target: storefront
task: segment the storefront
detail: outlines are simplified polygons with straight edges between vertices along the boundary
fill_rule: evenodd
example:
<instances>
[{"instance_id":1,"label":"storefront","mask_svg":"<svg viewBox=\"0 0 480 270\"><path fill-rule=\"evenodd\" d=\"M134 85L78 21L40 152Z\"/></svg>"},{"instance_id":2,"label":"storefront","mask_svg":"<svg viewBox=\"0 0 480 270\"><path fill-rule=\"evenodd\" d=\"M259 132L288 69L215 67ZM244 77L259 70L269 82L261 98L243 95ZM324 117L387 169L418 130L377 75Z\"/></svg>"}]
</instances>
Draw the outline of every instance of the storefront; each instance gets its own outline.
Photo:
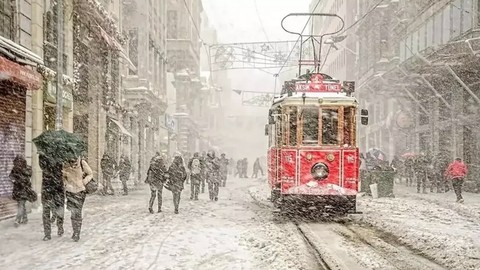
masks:
<instances>
[{"instance_id":1,"label":"storefront","mask_svg":"<svg viewBox=\"0 0 480 270\"><path fill-rule=\"evenodd\" d=\"M26 117L27 91L41 88L42 79L41 75L32 68L28 66L24 66L0 56L0 152L0 218L9 214L6 206L5 199L11 197L12 188L12 184L9 178L9 174L13 166L13 161L16 155L21 155L25 156L26 142Z\"/></svg>"}]
</instances>

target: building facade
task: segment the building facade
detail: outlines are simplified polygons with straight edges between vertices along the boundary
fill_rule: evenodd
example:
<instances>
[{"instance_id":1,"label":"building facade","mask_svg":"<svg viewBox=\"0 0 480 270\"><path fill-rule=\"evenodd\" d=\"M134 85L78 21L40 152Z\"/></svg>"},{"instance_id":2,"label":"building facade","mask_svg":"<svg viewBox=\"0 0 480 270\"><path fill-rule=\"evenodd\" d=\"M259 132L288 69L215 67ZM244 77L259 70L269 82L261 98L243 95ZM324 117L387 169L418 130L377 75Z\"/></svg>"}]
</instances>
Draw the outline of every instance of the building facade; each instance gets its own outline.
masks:
<instances>
[{"instance_id":1,"label":"building facade","mask_svg":"<svg viewBox=\"0 0 480 270\"><path fill-rule=\"evenodd\" d=\"M357 29L357 36L368 35L374 29L380 29L379 37L360 40L359 74L361 83L359 94L369 108L373 125L361 131L363 143L367 147L390 145L390 156L407 151L422 152L449 161L457 157L463 158L470 167L470 178L467 184L468 188L478 190L478 183L475 178L479 171L480 161L477 154L479 147L478 141L480 133L476 124L478 117L479 93L478 54L480 42L478 35L479 10L478 1L465 0L447 1L418 1L396 1L380 7L370 14L371 20L366 20ZM375 52L371 46L376 45L382 50ZM369 10L367 5L364 10Z\"/></svg>"}]
</instances>

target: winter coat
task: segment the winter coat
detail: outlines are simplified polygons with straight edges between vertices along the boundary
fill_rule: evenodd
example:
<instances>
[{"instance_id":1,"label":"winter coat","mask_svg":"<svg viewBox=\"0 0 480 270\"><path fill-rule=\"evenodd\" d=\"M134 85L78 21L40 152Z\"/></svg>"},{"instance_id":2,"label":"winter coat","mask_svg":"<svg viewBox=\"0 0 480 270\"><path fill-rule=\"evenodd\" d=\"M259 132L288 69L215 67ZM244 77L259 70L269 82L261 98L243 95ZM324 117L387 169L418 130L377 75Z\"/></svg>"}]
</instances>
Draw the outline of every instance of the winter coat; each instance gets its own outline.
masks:
<instances>
[{"instance_id":1,"label":"winter coat","mask_svg":"<svg viewBox=\"0 0 480 270\"><path fill-rule=\"evenodd\" d=\"M173 192L180 192L182 191L184 187L184 183L186 179L187 175L185 167L181 163L179 164L175 162L169 167L168 171L170 186L170 190Z\"/></svg>"},{"instance_id":2,"label":"winter coat","mask_svg":"<svg viewBox=\"0 0 480 270\"><path fill-rule=\"evenodd\" d=\"M461 161L453 161L448 167L445 173L445 177L446 176L453 179L454 178L462 178L466 176L468 172L467 166Z\"/></svg>"},{"instance_id":3,"label":"winter coat","mask_svg":"<svg viewBox=\"0 0 480 270\"><path fill-rule=\"evenodd\" d=\"M201 157L193 157L189 160L188 165L188 169L189 169L191 174L194 175L201 174L202 170L202 162L200 158ZM198 167L194 167L194 160L198 160Z\"/></svg>"},{"instance_id":4,"label":"winter coat","mask_svg":"<svg viewBox=\"0 0 480 270\"><path fill-rule=\"evenodd\" d=\"M220 158L219 161L220 168L220 172L226 174L228 170L228 168L229 160L225 158Z\"/></svg>"},{"instance_id":5,"label":"winter coat","mask_svg":"<svg viewBox=\"0 0 480 270\"><path fill-rule=\"evenodd\" d=\"M32 171L31 167L27 165L25 168L15 167L12 170L9 176L12 182L13 182L13 186L12 199L16 201L28 200L29 198L28 194L28 190L32 189L31 179Z\"/></svg>"},{"instance_id":6,"label":"winter coat","mask_svg":"<svg viewBox=\"0 0 480 270\"><path fill-rule=\"evenodd\" d=\"M254 162L253 169L255 171L261 170L260 160L258 159Z\"/></svg>"},{"instance_id":7,"label":"winter coat","mask_svg":"<svg viewBox=\"0 0 480 270\"><path fill-rule=\"evenodd\" d=\"M130 176L131 171L131 167L132 167L130 162L128 158L122 158L119 164L119 173L121 177L126 177Z\"/></svg>"},{"instance_id":8,"label":"winter coat","mask_svg":"<svg viewBox=\"0 0 480 270\"><path fill-rule=\"evenodd\" d=\"M88 184L93 177L93 172L89 166L87 162L79 158L76 163L72 167L72 165L68 163L64 166L63 173L63 179L66 191L76 194L85 191L85 185Z\"/></svg>"},{"instance_id":9,"label":"winter coat","mask_svg":"<svg viewBox=\"0 0 480 270\"><path fill-rule=\"evenodd\" d=\"M218 182L220 181L218 175L219 177L220 166L219 161L217 158L213 157L207 157L206 163L207 171L207 180L210 182Z\"/></svg>"},{"instance_id":10,"label":"winter coat","mask_svg":"<svg viewBox=\"0 0 480 270\"><path fill-rule=\"evenodd\" d=\"M146 183L158 186L159 185L164 185L162 184L166 181L165 174L166 172L167 174L167 169L163 160L161 157L154 157L151 161L150 166L147 173L147 178Z\"/></svg>"},{"instance_id":11,"label":"winter coat","mask_svg":"<svg viewBox=\"0 0 480 270\"><path fill-rule=\"evenodd\" d=\"M112 158L107 155L105 155L101 160L101 168L103 173L108 175L113 176L115 173L116 166L115 162Z\"/></svg>"},{"instance_id":12,"label":"winter coat","mask_svg":"<svg viewBox=\"0 0 480 270\"><path fill-rule=\"evenodd\" d=\"M63 166L61 162L59 162L54 159L40 154L39 159L39 164L42 171L42 189L41 191L42 203L46 201L53 201L56 206L63 206L65 202L65 196L64 185L62 175Z\"/></svg>"}]
</instances>

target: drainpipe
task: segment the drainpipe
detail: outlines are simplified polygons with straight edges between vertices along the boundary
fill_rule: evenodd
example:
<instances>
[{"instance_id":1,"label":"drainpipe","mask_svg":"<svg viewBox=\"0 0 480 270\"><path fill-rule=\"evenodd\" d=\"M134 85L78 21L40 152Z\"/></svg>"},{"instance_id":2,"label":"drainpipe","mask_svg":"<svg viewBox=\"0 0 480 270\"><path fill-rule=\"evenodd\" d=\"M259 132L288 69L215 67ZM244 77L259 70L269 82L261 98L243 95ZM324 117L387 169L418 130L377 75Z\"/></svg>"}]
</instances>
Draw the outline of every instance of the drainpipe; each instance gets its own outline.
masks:
<instances>
[{"instance_id":1,"label":"drainpipe","mask_svg":"<svg viewBox=\"0 0 480 270\"><path fill-rule=\"evenodd\" d=\"M63 126L63 87L62 83L63 79L63 42L64 22L63 18L64 14L63 9L63 0L57 0L57 66L56 99L56 113L55 126L56 130L61 130Z\"/></svg>"}]
</instances>

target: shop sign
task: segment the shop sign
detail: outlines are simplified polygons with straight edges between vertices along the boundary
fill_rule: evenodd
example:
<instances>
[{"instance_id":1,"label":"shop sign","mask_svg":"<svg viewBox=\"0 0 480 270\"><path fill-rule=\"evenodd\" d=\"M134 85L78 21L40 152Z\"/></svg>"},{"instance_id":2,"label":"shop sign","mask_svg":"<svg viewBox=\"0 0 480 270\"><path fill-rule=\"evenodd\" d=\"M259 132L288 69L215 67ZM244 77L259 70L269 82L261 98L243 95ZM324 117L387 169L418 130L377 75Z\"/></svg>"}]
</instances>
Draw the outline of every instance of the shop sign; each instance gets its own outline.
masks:
<instances>
[{"instance_id":1,"label":"shop sign","mask_svg":"<svg viewBox=\"0 0 480 270\"><path fill-rule=\"evenodd\" d=\"M47 86L46 94L47 98L48 101L52 103L56 103L56 91L57 87L55 82L48 81ZM71 109L73 106L73 96L70 90L66 87L65 86L64 91L62 91L63 102L63 106Z\"/></svg>"},{"instance_id":2,"label":"shop sign","mask_svg":"<svg viewBox=\"0 0 480 270\"><path fill-rule=\"evenodd\" d=\"M4 79L6 80L10 80L16 83L20 84L25 87L29 90L35 90L40 89L43 79L41 75L37 72L29 67L21 65L17 63L0 56L0 80Z\"/></svg>"}]
</instances>

